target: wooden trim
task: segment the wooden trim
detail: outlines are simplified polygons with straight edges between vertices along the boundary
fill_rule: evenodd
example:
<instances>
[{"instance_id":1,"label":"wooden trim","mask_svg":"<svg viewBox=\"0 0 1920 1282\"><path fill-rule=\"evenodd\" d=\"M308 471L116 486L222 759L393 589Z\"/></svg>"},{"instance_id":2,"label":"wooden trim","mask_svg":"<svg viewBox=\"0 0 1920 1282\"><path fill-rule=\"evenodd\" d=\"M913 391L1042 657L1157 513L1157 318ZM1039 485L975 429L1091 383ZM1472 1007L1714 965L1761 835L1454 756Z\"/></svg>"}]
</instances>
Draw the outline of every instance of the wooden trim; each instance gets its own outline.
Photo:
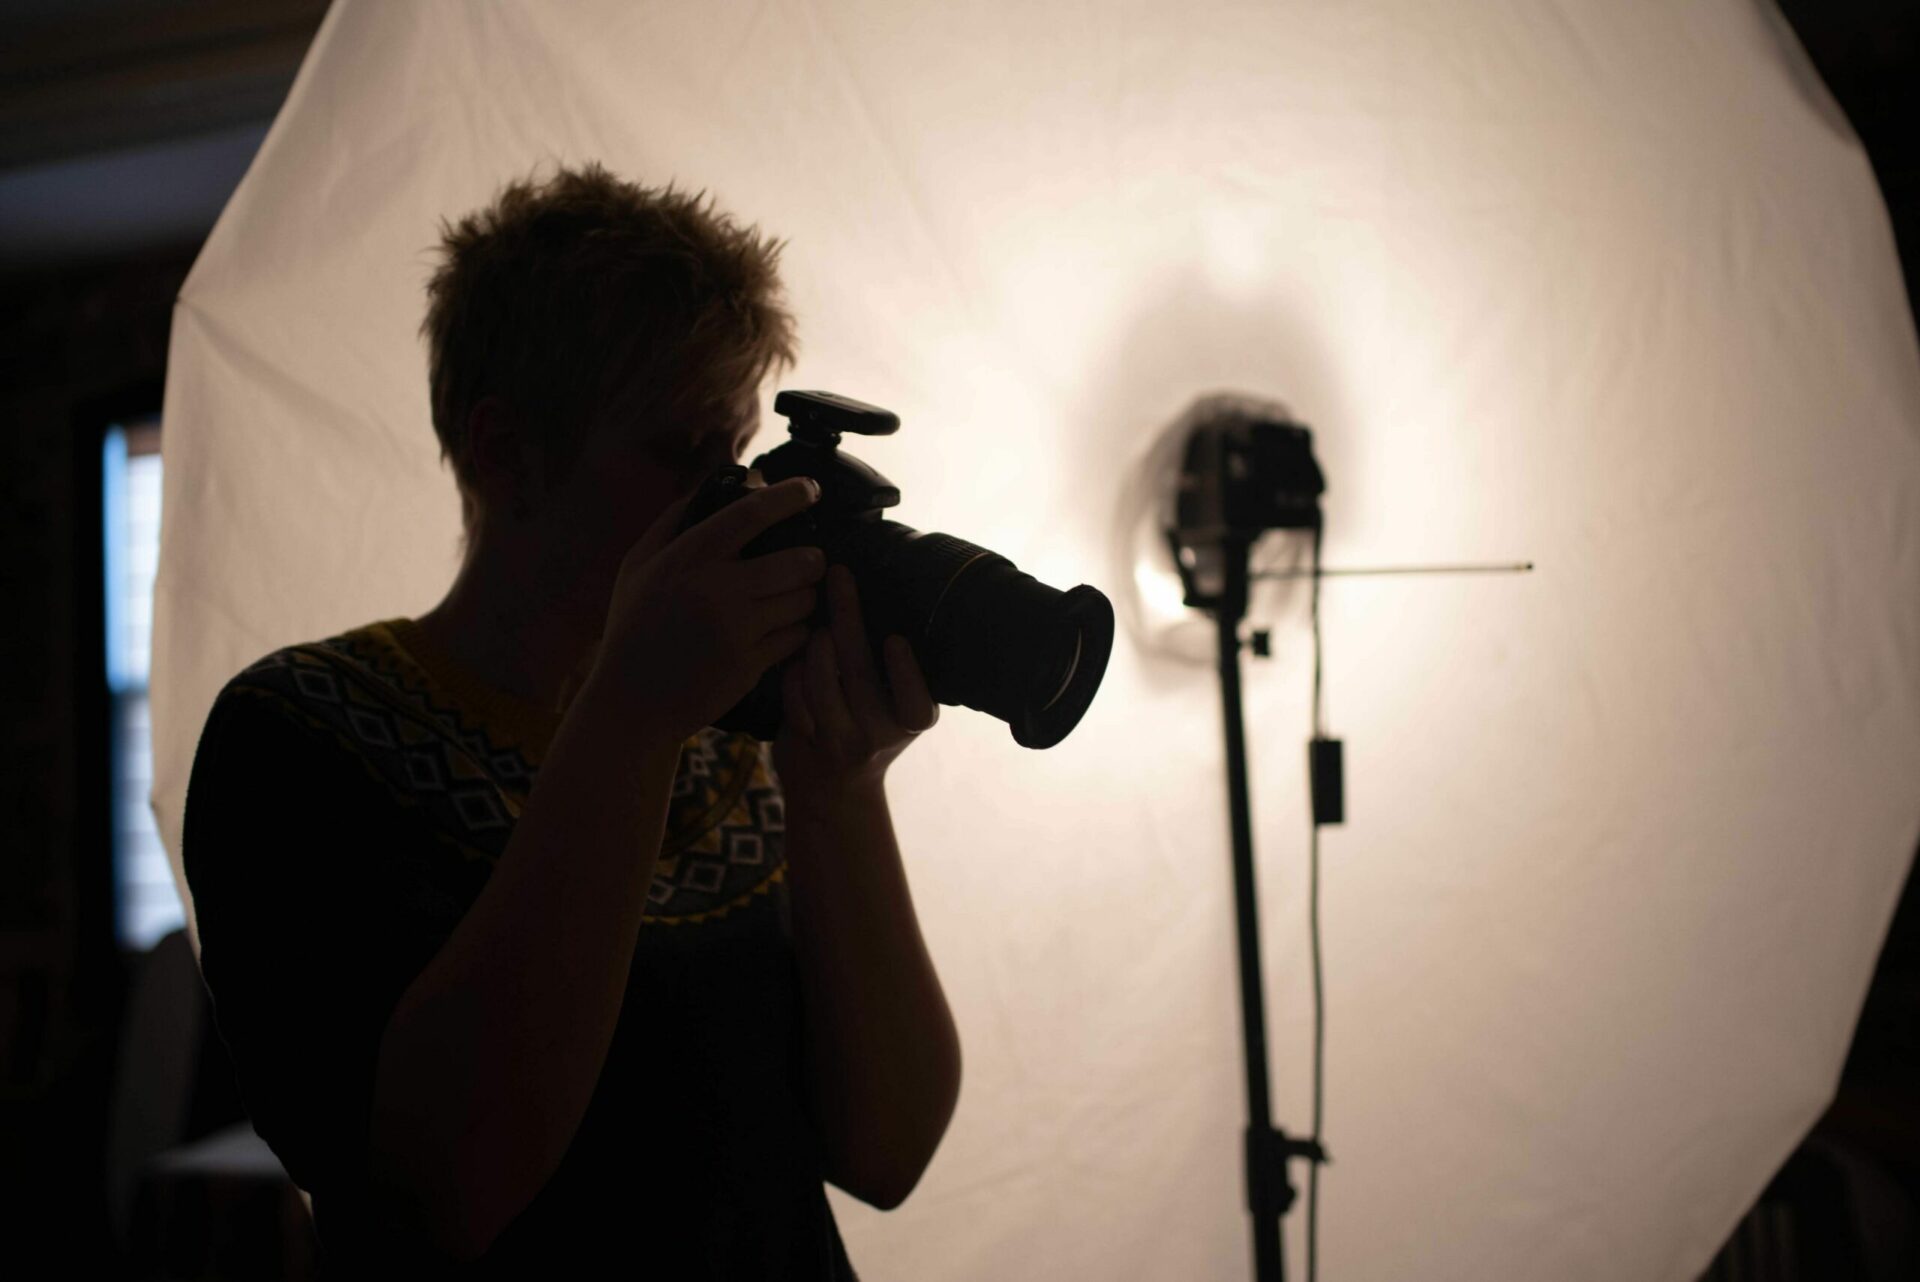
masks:
<instances>
[{"instance_id":1,"label":"wooden trim","mask_svg":"<svg viewBox=\"0 0 1920 1282\"><path fill-rule=\"evenodd\" d=\"M155 414L145 418L120 424L125 437L129 457L161 454L161 429L159 416Z\"/></svg>"}]
</instances>

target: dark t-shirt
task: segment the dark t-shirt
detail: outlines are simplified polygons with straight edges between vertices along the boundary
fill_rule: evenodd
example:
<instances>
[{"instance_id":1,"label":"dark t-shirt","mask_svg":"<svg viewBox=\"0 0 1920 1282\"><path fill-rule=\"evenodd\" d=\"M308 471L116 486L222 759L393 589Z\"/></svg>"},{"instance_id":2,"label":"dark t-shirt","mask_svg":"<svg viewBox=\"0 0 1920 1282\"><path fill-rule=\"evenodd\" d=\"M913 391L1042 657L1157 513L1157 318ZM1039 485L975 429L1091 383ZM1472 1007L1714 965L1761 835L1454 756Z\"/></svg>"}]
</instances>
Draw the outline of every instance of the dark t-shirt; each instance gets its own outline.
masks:
<instances>
[{"instance_id":1,"label":"dark t-shirt","mask_svg":"<svg viewBox=\"0 0 1920 1282\"><path fill-rule=\"evenodd\" d=\"M523 806L560 717L483 688L403 618L277 651L245 669L222 689L201 735L186 798L182 850L214 1013L254 1126L313 1200L322 1276L621 1276L674 1279L854 1279L823 1188L818 1139L805 1107L800 1065L800 997L787 913L783 801L765 744L708 727L683 746L663 842L615 1036L590 1105L556 1173L478 1262L461 1267L377 1216L365 1184L371 1099L381 1034L402 993L440 948L486 883Z\"/></svg>"}]
</instances>

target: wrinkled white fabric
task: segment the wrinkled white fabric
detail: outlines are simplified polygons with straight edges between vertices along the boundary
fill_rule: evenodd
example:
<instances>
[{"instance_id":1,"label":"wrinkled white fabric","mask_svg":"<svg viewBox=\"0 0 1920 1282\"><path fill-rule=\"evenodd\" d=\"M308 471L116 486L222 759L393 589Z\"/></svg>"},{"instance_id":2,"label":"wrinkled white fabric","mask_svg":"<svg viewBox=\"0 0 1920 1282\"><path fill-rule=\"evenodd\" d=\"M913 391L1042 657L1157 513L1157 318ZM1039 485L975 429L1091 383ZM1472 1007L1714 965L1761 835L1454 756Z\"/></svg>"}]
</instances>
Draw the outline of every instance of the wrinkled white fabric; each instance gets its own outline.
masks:
<instances>
[{"instance_id":1,"label":"wrinkled white fabric","mask_svg":"<svg viewBox=\"0 0 1920 1282\"><path fill-rule=\"evenodd\" d=\"M155 806L177 870L181 798L201 720L223 679L270 648L433 606L453 573L458 504L430 432L420 318L435 229L541 161L598 159L640 182L680 181L780 237L805 351L785 386L830 388L898 411L899 435L847 445L902 486L901 521L980 542L1052 585L1136 591L1123 555L1150 442L1197 394L1228 389L1284 399L1316 431L1333 567L1533 559L1535 574L1328 579L1321 600L1329 729L1347 743L1347 823L1322 835L1328 1038L1321 1266L1338 1279L1692 1278L1830 1097L1920 819L1920 364L1885 213L1864 154L1771 14L1748 0L1318 4L1042 2L343 3L329 15L283 111L180 294L167 384L165 501L154 654ZM895 767L890 790L921 919L965 1039L965 1093L944 1145L911 1200L888 1215L832 1195L862 1276L912 1279L1250 1278L1240 1150L1244 1110L1217 677L1125 629L1088 717L1057 749L1021 750L997 721L957 708ZM1277 1121L1298 1134L1309 1119L1305 767L1313 657L1302 591L1268 600L1276 657L1244 670ZM1286 1221L1295 1277L1306 1224L1299 1207ZM756 451L782 439L769 411Z\"/></svg>"}]
</instances>

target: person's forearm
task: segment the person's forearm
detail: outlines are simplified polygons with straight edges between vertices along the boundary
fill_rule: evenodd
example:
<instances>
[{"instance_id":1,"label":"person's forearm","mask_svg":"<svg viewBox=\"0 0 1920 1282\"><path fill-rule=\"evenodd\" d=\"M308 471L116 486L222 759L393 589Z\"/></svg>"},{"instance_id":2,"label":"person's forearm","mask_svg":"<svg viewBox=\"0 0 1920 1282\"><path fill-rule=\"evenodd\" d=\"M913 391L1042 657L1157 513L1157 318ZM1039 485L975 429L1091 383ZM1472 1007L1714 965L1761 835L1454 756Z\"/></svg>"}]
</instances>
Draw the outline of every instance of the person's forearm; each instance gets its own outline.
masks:
<instances>
[{"instance_id":1,"label":"person's forearm","mask_svg":"<svg viewBox=\"0 0 1920 1282\"><path fill-rule=\"evenodd\" d=\"M474 1259L523 1210L556 1169L584 1116L609 1051L624 997L649 883L663 834L680 744L635 727L590 685L573 702L544 759L522 815L485 887L437 954L401 997L381 1042L371 1122L372 1178L389 1208L455 1256Z\"/></svg>"},{"instance_id":2,"label":"person's forearm","mask_svg":"<svg viewBox=\"0 0 1920 1282\"><path fill-rule=\"evenodd\" d=\"M883 788L878 785L836 797L787 795L787 853L794 940L805 1005L805 1052L811 1103L825 1149L826 1175L837 1186L884 1210L903 1202L933 1156L957 1103L962 1066L958 1033L917 921Z\"/></svg>"}]
</instances>

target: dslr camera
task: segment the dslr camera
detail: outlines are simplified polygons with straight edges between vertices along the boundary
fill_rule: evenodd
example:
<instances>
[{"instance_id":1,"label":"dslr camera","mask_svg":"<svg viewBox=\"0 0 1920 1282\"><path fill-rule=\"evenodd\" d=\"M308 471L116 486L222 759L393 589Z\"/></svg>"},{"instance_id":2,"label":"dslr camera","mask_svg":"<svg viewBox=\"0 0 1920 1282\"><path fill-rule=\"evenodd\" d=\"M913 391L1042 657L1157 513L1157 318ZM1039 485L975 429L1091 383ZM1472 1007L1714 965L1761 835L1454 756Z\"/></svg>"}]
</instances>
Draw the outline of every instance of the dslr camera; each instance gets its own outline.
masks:
<instances>
[{"instance_id":1,"label":"dslr camera","mask_svg":"<svg viewBox=\"0 0 1920 1282\"><path fill-rule=\"evenodd\" d=\"M966 706L1006 722L1016 743L1036 750L1057 745L1082 718L1104 675L1112 647L1114 612L1108 597L1085 583L1063 592L1026 575L1005 557L953 535L919 531L881 515L901 502L898 488L872 467L838 449L844 433L877 437L897 432L900 419L889 411L828 392L787 390L776 396L774 411L788 419L789 440L751 460L768 486L800 475L816 480L822 495L807 511L771 527L742 548L743 560L794 547L814 546L851 571L859 585L863 621L876 659L886 636L897 633L908 640L935 701ZM783 714L778 672L771 668L745 697L714 724L770 742L778 736ZM680 527L683 531L747 495L748 468L727 464L709 475L689 504ZM825 627L831 615L823 592L812 623Z\"/></svg>"}]
</instances>

